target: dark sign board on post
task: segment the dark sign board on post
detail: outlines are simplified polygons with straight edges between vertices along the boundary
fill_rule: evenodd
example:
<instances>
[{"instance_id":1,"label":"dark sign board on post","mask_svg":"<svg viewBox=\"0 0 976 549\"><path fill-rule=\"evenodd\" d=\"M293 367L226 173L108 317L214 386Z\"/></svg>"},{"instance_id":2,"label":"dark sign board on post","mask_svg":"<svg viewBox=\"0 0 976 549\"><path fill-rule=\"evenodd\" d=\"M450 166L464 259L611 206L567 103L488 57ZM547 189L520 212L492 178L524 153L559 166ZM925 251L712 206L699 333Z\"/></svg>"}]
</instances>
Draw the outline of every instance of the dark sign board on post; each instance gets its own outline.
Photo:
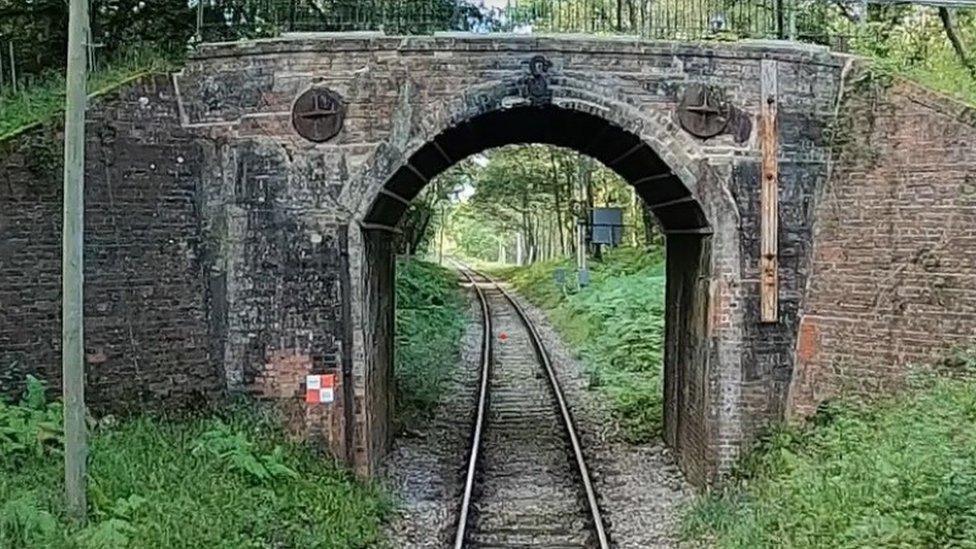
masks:
<instances>
[{"instance_id":1,"label":"dark sign board on post","mask_svg":"<svg viewBox=\"0 0 976 549\"><path fill-rule=\"evenodd\" d=\"M614 247L619 245L622 239L623 219L623 208L594 208L592 211L592 243L597 244L613 246Z\"/></svg>"}]
</instances>

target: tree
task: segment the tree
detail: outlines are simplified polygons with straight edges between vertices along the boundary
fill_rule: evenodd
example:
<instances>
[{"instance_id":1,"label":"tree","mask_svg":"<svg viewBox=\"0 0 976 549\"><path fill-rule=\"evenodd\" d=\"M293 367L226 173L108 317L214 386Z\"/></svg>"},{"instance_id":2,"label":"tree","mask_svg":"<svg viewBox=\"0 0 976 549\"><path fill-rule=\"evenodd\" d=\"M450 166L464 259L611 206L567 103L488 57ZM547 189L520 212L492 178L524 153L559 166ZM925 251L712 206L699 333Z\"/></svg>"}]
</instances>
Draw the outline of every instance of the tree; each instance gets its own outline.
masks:
<instances>
[{"instance_id":1,"label":"tree","mask_svg":"<svg viewBox=\"0 0 976 549\"><path fill-rule=\"evenodd\" d=\"M939 10L939 15L946 33L946 35L958 57L961 64L967 69L974 79L976 79L976 63L970 57L955 24L953 14L947 7L942 6L938 8Z\"/></svg>"},{"instance_id":2,"label":"tree","mask_svg":"<svg viewBox=\"0 0 976 549\"><path fill-rule=\"evenodd\" d=\"M635 229L630 235L630 240L639 244L645 243L643 203L620 177L594 160L568 149L539 145L521 145L504 147L486 152L481 162L467 164L467 183L473 191L471 198L455 208L449 220L448 230L461 252L485 260L497 260L503 255L513 258L514 252L509 248L519 239L525 243L526 259L531 262L576 254L575 241L577 217L590 206L619 206L625 209L625 224ZM509 249L502 253L498 248Z\"/></svg>"}]
</instances>

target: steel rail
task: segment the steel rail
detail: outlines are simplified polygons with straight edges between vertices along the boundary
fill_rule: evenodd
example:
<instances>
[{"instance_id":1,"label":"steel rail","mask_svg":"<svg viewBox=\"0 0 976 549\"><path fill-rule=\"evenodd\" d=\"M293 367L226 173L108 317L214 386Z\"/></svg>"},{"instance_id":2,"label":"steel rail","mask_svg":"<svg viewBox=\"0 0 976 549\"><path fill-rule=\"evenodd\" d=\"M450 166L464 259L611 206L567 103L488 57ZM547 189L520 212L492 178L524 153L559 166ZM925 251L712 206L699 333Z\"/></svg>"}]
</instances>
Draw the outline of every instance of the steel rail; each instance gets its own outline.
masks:
<instances>
[{"instance_id":1,"label":"steel rail","mask_svg":"<svg viewBox=\"0 0 976 549\"><path fill-rule=\"evenodd\" d=\"M454 545L455 549L463 549L477 469L487 407L492 358L492 347L491 343L492 325L491 316L488 301L478 283L462 265L457 264L458 270L469 280L475 291L481 306L483 331L482 335L481 372L478 406L473 434L464 490Z\"/></svg>"},{"instance_id":2,"label":"steel rail","mask_svg":"<svg viewBox=\"0 0 976 549\"><path fill-rule=\"evenodd\" d=\"M455 262L462 273L475 287L482 304L482 310L487 322L486 326L490 327L490 311L483 293L471 273L483 278L498 290L514 308L520 320L529 333L531 342L538 359L545 369L559 408L581 478L600 549L610 549L609 541L598 503L595 490L585 460L576 427L550 358L537 329L520 304L499 284L490 276ZM476 459L480 444L482 424L486 409L490 359L483 361L482 382L478 414L462 509L454 549L462 549L464 540L471 495L476 469ZM486 330L484 341L483 356L491 356L491 341L490 330Z\"/></svg>"}]
</instances>

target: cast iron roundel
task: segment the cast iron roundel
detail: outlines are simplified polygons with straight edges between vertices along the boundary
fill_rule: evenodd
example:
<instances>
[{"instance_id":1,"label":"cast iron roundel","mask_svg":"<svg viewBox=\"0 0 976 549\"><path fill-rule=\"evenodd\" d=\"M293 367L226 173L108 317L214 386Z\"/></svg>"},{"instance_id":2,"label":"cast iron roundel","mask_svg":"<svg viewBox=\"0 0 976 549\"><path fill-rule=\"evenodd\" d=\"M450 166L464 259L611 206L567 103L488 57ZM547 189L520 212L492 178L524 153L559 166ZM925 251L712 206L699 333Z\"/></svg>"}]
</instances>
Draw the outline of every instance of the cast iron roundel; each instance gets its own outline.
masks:
<instances>
[{"instance_id":1,"label":"cast iron roundel","mask_svg":"<svg viewBox=\"0 0 976 549\"><path fill-rule=\"evenodd\" d=\"M694 136L705 139L715 136L724 131L728 124L729 118L728 106L721 93L713 88L700 84L693 84L685 90L678 108L678 118L683 128Z\"/></svg>"},{"instance_id":2,"label":"cast iron roundel","mask_svg":"<svg viewBox=\"0 0 976 549\"><path fill-rule=\"evenodd\" d=\"M333 138L341 131L344 121L346 108L341 97L335 92L326 88L312 88L303 93L296 101L293 107L292 117L293 125L298 134L313 142L320 143L328 141Z\"/></svg>"}]
</instances>

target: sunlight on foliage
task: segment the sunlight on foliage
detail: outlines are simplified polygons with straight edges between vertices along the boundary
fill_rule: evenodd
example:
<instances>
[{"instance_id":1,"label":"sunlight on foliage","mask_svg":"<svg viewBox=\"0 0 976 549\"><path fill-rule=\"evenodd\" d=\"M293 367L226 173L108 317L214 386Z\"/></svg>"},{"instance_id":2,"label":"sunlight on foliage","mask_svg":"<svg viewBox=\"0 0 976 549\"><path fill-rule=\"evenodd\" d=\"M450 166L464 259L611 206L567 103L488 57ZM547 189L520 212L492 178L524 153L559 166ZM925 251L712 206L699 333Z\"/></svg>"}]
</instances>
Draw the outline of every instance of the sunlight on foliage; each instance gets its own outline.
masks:
<instances>
[{"instance_id":1,"label":"sunlight on foliage","mask_svg":"<svg viewBox=\"0 0 976 549\"><path fill-rule=\"evenodd\" d=\"M787 547L976 547L976 382L928 378L927 387L917 392L901 394L873 404L842 401L823 406L807 427L782 428L765 437L760 446L743 459L732 486L723 492L711 494L697 501L684 518L684 536L690 539L712 540L720 547L738 548Z\"/></svg>"}]
</instances>

